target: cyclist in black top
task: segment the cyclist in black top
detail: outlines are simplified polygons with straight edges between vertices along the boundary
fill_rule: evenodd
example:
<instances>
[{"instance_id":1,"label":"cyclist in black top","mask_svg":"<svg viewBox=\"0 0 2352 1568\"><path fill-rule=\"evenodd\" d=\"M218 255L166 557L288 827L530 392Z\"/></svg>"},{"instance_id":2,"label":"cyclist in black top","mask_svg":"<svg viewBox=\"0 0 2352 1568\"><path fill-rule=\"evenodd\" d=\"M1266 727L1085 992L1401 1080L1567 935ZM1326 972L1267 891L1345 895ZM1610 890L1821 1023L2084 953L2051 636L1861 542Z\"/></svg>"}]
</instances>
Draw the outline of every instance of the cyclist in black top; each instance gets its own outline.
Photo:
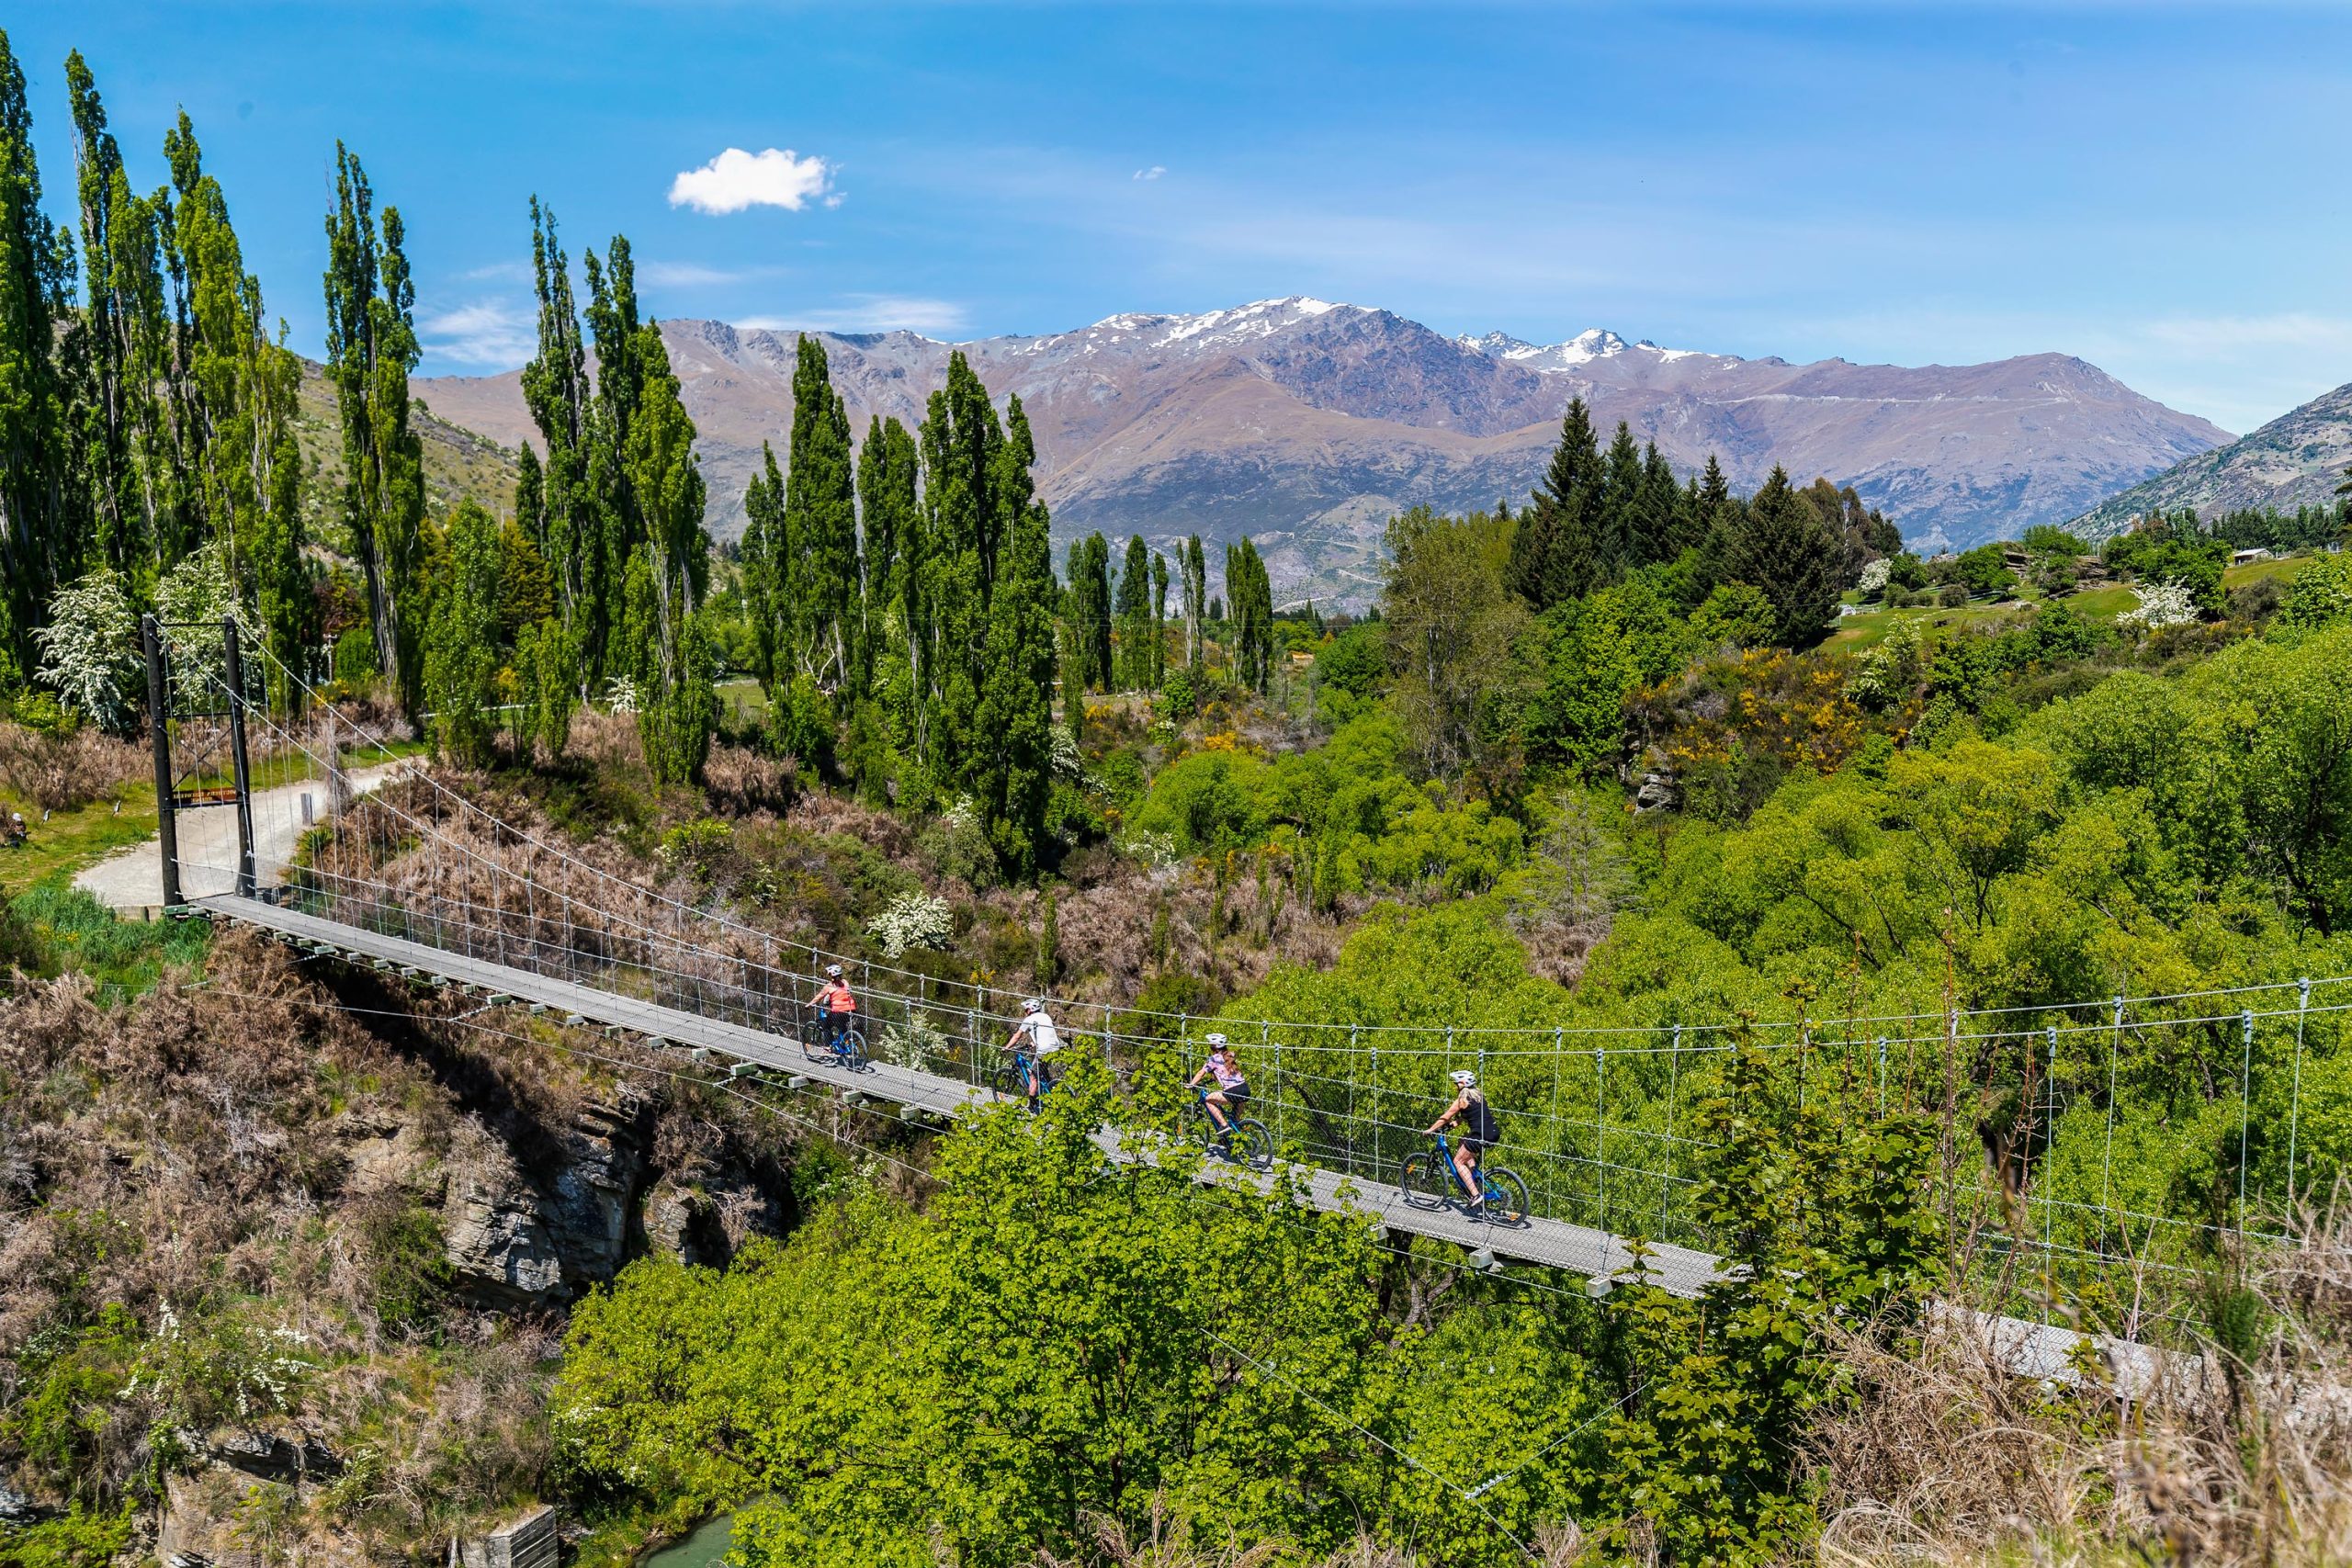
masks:
<instances>
[{"instance_id":1,"label":"cyclist in black top","mask_svg":"<svg viewBox=\"0 0 2352 1568\"><path fill-rule=\"evenodd\" d=\"M1449 1075L1457 1091L1451 1104L1425 1132L1431 1136L1459 1119L1464 1129L1453 1150L1452 1164L1464 1190L1469 1196L1468 1211L1475 1214L1483 1208L1483 1197L1476 1179L1476 1168L1484 1151L1498 1141L1499 1130L1497 1119L1477 1085L1476 1075L1468 1070L1457 1070Z\"/></svg>"}]
</instances>

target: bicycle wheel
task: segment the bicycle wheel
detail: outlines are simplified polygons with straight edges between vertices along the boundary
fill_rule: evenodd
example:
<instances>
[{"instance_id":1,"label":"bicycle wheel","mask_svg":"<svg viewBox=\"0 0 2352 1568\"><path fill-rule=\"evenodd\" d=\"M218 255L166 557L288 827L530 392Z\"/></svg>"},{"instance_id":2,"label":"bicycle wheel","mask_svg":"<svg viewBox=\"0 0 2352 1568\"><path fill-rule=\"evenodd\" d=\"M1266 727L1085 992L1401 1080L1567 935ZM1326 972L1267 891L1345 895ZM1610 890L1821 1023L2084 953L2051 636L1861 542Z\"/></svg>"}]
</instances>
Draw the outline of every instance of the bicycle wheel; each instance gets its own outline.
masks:
<instances>
[{"instance_id":1,"label":"bicycle wheel","mask_svg":"<svg viewBox=\"0 0 2352 1568\"><path fill-rule=\"evenodd\" d=\"M1400 1190L1406 1203L1415 1208L1434 1209L1442 1207L1446 1200L1447 1175L1436 1164L1430 1150L1419 1150L1408 1155L1401 1165Z\"/></svg>"},{"instance_id":2,"label":"bicycle wheel","mask_svg":"<svg viewBox=\"0 0 2352 1568\"><path fill-rule=\"evenodd\" d=\"M1025 1100L1027 1097L1027 1087L1024 1076L1018 1065L1007 1062L1000 1064L989 1073L988 1086L996 1093L1008 1098Z\"/></svg>"},{"instance_id":3,"label":"bicycle wheel","mask_svg":"<svg viewBox=\"0 0 2352 1568\"><path fill-rule=\"evenodd\" d=\"M1264 1171L1271 1168L1273 1156L1273 1142L1267 1128L1254 1118L1234 1118L1229 1145L1232 1158L1253 1171Z\"/></svg>"},{"instance_id":4,"label":"bicycle wheel","mask_svg":"<svg viewBox=\"0 0 2352 1568\"><path fill-rule=\"evenodd\" d=\"M1527 1224L1532 1212L1529 1190L1524 1181L1516 1172L1505 1168L1493 1168L1482 1172L1482 1188L1487 1216L1491 1223L1517 1226Z\"/></svg>"},{"instance_id":5,"label":"bicycle wheel","mask_svg":"<svg viewBox=\"0 0 2352 1568\"><path fill-rule=\"evenodd\" d=\"M862 1072L867 1069L871 1065L866 1054L866 1043L862 1032L854 1028L843 1031L836 1055L841 1063L851 1070Z\"/></svg>"}]
</instances>

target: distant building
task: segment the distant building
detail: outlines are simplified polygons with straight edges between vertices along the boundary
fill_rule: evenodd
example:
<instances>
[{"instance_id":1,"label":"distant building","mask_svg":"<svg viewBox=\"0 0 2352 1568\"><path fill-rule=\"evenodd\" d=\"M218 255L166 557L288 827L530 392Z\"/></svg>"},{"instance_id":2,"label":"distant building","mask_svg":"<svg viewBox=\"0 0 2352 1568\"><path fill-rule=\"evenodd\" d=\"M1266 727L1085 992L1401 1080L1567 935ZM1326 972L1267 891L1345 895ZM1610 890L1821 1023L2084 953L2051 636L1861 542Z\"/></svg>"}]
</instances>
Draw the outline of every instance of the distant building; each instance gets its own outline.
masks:
<instances>
[{"instance_id":1,"label":"distant building","mask_svg":"<svg viewBox=\"0 0 2352 1568\"><path fill-rule=\"evenodd\" d=\"M2231 558L2233 565L2274 558L2272 551L2267 548L2254 547L2234 551Z\"/></svg>"}]
</instances>

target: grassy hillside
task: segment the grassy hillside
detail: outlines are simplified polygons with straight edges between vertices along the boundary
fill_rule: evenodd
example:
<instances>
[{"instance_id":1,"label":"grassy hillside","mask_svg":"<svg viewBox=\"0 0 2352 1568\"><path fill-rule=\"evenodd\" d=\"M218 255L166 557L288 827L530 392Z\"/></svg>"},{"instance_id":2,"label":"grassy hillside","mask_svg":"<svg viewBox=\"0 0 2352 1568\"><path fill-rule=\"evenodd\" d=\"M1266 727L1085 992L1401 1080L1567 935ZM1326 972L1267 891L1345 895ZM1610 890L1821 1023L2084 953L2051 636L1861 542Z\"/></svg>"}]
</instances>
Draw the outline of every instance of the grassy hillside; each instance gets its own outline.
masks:
<instances>
[{"instance_id":1,"label":"grassy hillside","mask_svg":"<svg viewBox=\"0 0 2352 1568\"><path fill-rule=\"evenodd\" d=\"M518 455L490 439L445 421L419 403L413 424L421 439L428 509L440 515L469 498L499 514L512 510ZM334 390L319 364L303 360L298 429L306 461L306 499L314 537L320 537L322 525L336 515L343 473L342 439Z\"/></svg>"}]
</instances>

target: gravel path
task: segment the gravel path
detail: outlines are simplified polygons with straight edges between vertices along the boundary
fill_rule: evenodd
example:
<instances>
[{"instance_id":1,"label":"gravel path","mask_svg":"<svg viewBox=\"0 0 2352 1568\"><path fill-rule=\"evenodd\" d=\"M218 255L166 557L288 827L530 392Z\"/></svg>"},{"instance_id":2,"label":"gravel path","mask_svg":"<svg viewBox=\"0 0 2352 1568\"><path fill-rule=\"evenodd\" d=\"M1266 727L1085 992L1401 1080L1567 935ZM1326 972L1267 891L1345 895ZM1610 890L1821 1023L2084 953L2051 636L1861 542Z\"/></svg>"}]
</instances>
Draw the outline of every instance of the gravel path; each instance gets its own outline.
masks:
<instances>
[{"instance_id":1,"label":"gravel path","mask_svg":"<svg viewBox=\"0 0 2352 1568\"><path fill-rule=\"evenodd\" d=\"M236 813L232 805L180 808L175 817L183 897L194 897L233 892L237 841ZM252 800L257 873L264 883L283 881L283 870L307 828L303 797L309 796L311 816L324 819L326 785L313 780L257 791ZM153 907L163 903L159 839L113 852L78 874L74 885L110 908L120 909ZM345 776L351 790L361 795L375 789L399 762L349 770Z\"/></svg>"}]
</instances>

